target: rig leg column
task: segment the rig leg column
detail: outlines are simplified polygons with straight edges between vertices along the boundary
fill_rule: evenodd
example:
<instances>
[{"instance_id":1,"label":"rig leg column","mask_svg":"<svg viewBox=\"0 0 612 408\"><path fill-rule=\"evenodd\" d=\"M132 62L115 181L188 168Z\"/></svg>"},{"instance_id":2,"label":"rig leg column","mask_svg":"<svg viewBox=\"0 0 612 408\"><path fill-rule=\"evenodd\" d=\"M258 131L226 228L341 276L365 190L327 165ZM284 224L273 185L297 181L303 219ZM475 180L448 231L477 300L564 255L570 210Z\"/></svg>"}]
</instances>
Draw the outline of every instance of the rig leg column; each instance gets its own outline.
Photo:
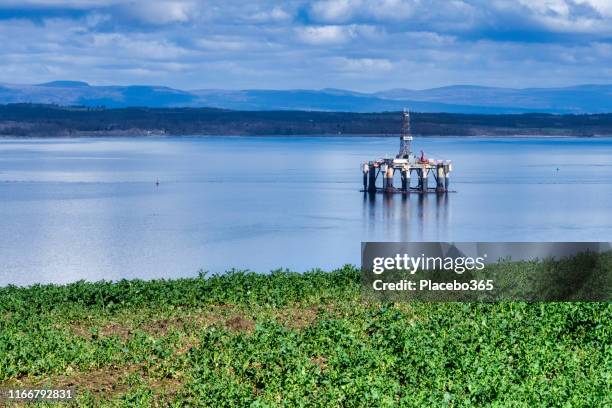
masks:
<instances>
[{"instance_id":1,"label":"rig leg column","mask_svg":"<svg viewBox=\"0 0 612 408\"><path fill-rule=\"evenodd\" d=\"M427 192L428 188L428 177L429 169L423 167L421 171L421 191L423 192Z\"/></svg>"},{"instance_id":2,"label":"rig leg column","mask_svg":"<svg viewBox=\"0 0 612 408\"><path fill-rule=\"evenodd\" d=\"M408 167L404 167L402 170L402 191L407 192L409 188L410 184L410 171Z\"/></svg>"},{"instance_id":3,"label":"rig leg column","mask_svg":"<svg viewBox=\"0 0 612 408\"><path fill-rule=\"evenodd\" d=\"M388 167L386 164L382 164L380 167L380 173L382 176L382 189L385 190L387 186L387 178L386 176Z\"/></svg>"},{"instance_id":4,"label":"rig leg column","mask_svg":"<svg viewBox=\"0 0 612 408\"><path fill-rule=\"evenodd\" d=\"M376 169L372 163L369 163L368 168L369 166L368 173L369 177L368 190L371 194L372 193L376 192Z\"/></svg>"},{"instance_id":5,"label":"rig leg column","mask_svg":"<svg viewBox=\"0 0 612 408\"><path fill-rule=\"evenodd\" d=\"M369 168L368 164L364 164L363 167L363 190L366 191L367 191L368 187L368 176Z\"/></svg>"},{"instance_id":6,"label":"rig leg column","mask_svg":"<svg viewBox=\"0 0 612 408\"><path fill-rule=\"evenodd\" d=\"M442 165L438 165L436 169L437 170L437 174L436 181L437 179L436 191L439 192L444 192L445 190L445 175L444 166Z\"/></svg>"},{"instance_id":7,"label":"rig leg column","mask_svg":"<svg viewBox=\"0 0 612 408\"><path fill-rule=\"evenodd\" d=\"M393 166L387 166L387 170L385 175L386 183L386 190L390 192L394 190L393 182L394 170Z\"/></svg>"},{"instance_id":8,"label":"rig leg column","mask_svg":"<svg viewBox=\"0 0 612 408\"><path fill-rule=\"evenodd\" d=\"M450 162L445 165L444 171L445 173L445 190L448 191L449 191L449 187L450 179L449 181L450 175L450 173L452 169Z\"/></svg>"}]
</instances>

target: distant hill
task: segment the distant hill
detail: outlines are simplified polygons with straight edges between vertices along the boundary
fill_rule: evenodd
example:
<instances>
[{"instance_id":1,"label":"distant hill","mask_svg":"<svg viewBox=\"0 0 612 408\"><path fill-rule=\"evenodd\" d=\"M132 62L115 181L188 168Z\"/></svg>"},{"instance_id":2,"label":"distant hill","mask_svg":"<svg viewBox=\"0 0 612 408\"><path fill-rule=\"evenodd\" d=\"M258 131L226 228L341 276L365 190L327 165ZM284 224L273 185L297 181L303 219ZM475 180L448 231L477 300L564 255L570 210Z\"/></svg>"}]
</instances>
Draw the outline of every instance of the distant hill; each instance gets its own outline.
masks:
<instances>
[{"instance_id":1,"label":"distant hill","mask_svg":"<svg viewBox=\"0 0 612 408\"><path fill-rule=\"evenodd\" d=\"M273 111L240 111L210 108L121 108L109 109L85 107L60 107L56 105L10 104L0 106L0 135L37 137L81 136L213 135L399 135L402 116L400 112L364 113L279 110ZM532 135L579 136L612 135L612 114L555 115L538 113L522 114L494 114L422 113L414 112L411 116L412 132L417 135L463 136L500 135Z\"/></svg>"},{"instance_id":2,"label":"distant hill","mask_svg":"<svg viewBox=\"0 0 612 408\"><path fill-rule=\"evenodd\" d=\"M114 108L135 107L208 107L239 110L286 110L368 112L398 111L406 107L419 112L471 113L478 114L542 113L603 113L612 112L612 85L586 85L558 88L535 88L515 89L461 85L421 90L395 89L371 93L365 93L334 89L310 90L228 90L210 89L185 91L161 86L136 85L128 86L94 86L79 81L55 81L36 85L0 84L0 104L17 103L32 103Z\"/></svg>"},{"instance_id":3,"label":"distant hill","mask_svg":"<svg viewBox=\"0 0 612 408\"><path fill-rule=\"evenodd\" d=\"M503 110L502 106L507 106L532 111L552 113L605 113L612 112L612 85L582 85L573 87L555 88L530 88L520 89L471 86L452 86L418 91L403 89L397 89L374 93L381 98L400 100L416 100L430 102L442 102L459 105L496 107Z\"/></svg>"}]
</instances>

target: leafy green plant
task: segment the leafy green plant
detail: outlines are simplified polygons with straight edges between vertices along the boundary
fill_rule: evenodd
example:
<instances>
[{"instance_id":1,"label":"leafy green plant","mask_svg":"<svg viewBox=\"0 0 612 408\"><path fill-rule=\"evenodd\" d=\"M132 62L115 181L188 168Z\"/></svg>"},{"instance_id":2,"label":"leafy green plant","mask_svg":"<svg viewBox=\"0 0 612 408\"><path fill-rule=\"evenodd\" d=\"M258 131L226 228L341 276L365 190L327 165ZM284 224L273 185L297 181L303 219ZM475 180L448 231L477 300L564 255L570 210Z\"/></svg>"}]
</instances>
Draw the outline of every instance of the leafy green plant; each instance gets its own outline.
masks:
<instances>
[{"instance_id":1,"label":"leafy green plant","mask_svg":"<svg viewBox=\"0 0 612 408\"><path fill-rule=\"evenodd\" d=\"M99 282L0 288L0 388L44 385L77 388L76 406L255 406L355 406L610 406L612 402L612 305L608 303L538 303L516 302L486 303L385 303L370 301L361 297L359 269L349 266L330 272L316 271L300 274L282 270L266 275L234 270L226 274L174 280Z\"/></svg>"}]
</instances>

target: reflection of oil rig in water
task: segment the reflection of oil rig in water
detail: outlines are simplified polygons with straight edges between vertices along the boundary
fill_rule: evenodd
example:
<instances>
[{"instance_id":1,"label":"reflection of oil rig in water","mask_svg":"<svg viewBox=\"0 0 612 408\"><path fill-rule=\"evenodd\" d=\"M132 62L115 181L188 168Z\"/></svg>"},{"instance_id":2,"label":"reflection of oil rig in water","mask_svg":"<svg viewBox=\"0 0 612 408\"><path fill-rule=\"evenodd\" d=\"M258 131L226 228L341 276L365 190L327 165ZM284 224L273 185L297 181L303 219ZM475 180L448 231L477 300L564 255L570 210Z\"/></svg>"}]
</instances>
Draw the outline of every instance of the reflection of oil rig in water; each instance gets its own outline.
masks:
<instances>
[{"instance_id":1,"label":"reflection of oil rig in water","mask_svg":"<svg viewBox=\"0 0 612 408\"><path fill-rule=\"evenodd\" d=\"M427 193L431 192L444 193L449 191L449 177L452 170L452 164L450 160L436 160L426 158L422 149L420 157L416 157L411 150L412 135L410 129L410 119L409 112L404 110L403 114L402 131L400 138L400 150L395 158L383 158L363 164L363 180L364 192L403 193ZM401 188L394 187L394 175L397 170L401 175ZM436 184L435 188L428 188L428 176L432 173ZM415 186L411 186L411 180L414 172L419 183ZM377 187L376 182L382 172L383 187Z\"/></svg>"}]
</instances>

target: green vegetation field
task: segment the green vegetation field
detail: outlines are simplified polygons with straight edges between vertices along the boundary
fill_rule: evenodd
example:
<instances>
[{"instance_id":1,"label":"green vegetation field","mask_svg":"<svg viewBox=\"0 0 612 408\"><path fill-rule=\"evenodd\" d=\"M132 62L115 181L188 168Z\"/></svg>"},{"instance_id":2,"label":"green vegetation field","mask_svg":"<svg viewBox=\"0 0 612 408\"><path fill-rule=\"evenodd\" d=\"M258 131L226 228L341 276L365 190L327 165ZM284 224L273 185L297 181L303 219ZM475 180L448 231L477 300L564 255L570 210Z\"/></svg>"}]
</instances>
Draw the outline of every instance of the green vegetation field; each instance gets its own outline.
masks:
<instances>
[{"instance_id":1,"label":"green vegetation field","mask_svg":"<svg viewBox=\"0 0 612 408\"><path fill-rule=\"evenodd\" d=\"M235 272L226 275L176 280L77 283L64 286L0 287L0 388L45 386L77 389L78 395L75 406L208 406L212 407L319 406L375 407L382 406L536 406L599 407L612 406L612 305L608 303L381 303L364 301L360 295L359 271L351 266L332 272L315 271L303 274L280 271L269 275Z\"/></svg>"}]
</instances>

